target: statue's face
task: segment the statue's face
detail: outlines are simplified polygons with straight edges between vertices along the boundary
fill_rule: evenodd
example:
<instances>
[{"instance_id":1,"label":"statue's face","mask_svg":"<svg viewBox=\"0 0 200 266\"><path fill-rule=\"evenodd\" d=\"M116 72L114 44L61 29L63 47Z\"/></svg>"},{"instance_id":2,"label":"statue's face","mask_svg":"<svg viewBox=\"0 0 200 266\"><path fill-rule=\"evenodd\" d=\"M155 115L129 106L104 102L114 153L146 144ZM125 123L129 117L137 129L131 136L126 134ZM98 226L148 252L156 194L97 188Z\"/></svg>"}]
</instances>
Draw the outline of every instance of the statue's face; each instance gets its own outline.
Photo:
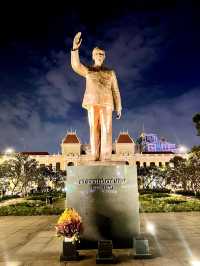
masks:
<instances>
[{"instance_id":1,"label":"statue's face","mask_svg":"<svg viewBox=\"0 0 200 266\"><path fill-rule=\"evenodd\" d=\"M96 66L101 66L103 63L105 59L105 52L101 50L95 50L93 53L93 59L95 63Z\"/></svg>"}]
</instances>

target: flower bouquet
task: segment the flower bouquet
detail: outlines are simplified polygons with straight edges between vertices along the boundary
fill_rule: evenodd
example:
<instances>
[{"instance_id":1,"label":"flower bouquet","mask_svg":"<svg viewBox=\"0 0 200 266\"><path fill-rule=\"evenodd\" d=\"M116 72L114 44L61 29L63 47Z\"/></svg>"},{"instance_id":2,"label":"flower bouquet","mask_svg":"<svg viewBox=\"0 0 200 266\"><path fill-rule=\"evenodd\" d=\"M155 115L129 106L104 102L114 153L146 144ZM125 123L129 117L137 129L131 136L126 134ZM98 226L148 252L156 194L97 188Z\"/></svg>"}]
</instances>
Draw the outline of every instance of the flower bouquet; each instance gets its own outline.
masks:
<instances>
[{"instance_id":1,"label":"flower bouquet","mask_svg":"<svg viewBox=\"0 0 200 266\"><path fill-rule=\"evenodd\" d=\"M64 241L67 242L71 242L76 243L74 242L79 241L79 237L82 230L82 220L80 216L76 210L72 208L67 208L60 216L56 226L55 225L56 229L57 236L61 236L64 237Z\"/></svg>"},{"instance_id":2,"label":"flower bouquet","mask_svg":"<svg viewBox=\"0 0 200 266\"><path fill-rule=\"evenodd\" d=\"M64 261L77 260L79 255L77 250L76 249L76 242L79 241L79 237L82 230L82 220L80 216L76 210L72 208L67 208L61 215L55 227L56 227L56 232L58 237L63 237L63 252L60 257L60 261Z\"/></svg>"}]
</instances>

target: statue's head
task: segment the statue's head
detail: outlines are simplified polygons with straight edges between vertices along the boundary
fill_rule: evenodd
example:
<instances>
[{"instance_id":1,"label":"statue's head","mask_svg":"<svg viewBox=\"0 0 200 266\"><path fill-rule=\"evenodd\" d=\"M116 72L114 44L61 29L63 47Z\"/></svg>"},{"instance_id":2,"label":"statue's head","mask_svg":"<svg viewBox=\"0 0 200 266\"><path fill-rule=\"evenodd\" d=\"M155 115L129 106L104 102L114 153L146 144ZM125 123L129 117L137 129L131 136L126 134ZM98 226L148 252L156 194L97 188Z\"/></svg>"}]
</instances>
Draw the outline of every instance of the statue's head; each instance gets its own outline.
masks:
<instances>
[{"instance_id":1,"label":"statue's head","mask_svg":"<svg viewBox=\"0 0 200 266\"><path fill-rule=\"evenodd\" d=\"M94 60L95 64L95 66L101 66L103 63L105 59L105 51L102 49L98 47L95 47L92 52L92 59Z\"/></svg>"}]
</instances>

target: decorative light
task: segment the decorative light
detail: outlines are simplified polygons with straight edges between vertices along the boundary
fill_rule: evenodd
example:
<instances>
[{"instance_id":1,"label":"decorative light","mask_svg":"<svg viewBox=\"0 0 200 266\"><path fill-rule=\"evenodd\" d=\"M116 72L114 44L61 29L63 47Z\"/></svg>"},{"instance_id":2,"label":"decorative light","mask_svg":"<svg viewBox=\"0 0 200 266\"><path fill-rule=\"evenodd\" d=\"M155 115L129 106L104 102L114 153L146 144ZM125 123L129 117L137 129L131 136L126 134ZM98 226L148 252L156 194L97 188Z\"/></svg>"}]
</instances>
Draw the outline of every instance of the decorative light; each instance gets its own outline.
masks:
<instances>
[{"instance_id":1,"label":"decorative light","mask_svg":"<svg viewBox=\"0 0 200 266\"><path fill-rule=\"evenodd\" d=\"M200 261L198 260L193 260L192 262L191 260L191 265L194 266L200 266Z\"/></svg>"},{"instance_id":2,"label":"decorative light","mask_svg":"<svg viewBox=\"0 0 200 266\"><path fill-rule=\"evenodd\" d=\"M179 152L182 153L186 153L188 149L186 146L179 146Z\"/></svg>"},{"instance_id":3,"label":"decorative light","mask_svg":"<svg viewBox=\"0 0 200 266\"><path fill-rule=\"evenodd\" d=\"M4 153L7 155L13 154L15 151L13 148L9 147L5 149Z\"/></svg>"},{"instance_id":4,"label":"decorative light","mask_svg":"<svg viewBox=\"0 0 200 266\"><path fill-rule=\"evenodd\" d=\"M153 223L147 222L146 227L146 229L150 234L155 235L155 225Z\"/></svg>"}]
</instances>

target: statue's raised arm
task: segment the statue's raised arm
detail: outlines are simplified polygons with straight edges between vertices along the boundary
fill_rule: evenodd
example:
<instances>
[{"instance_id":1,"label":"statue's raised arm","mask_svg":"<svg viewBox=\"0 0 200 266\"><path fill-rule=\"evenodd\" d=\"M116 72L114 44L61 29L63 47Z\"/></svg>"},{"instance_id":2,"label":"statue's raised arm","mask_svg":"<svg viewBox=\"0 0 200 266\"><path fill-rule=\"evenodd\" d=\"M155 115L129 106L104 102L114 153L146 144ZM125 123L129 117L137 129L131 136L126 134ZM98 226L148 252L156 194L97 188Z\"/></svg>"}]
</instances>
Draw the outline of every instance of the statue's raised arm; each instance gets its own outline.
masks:
<instances>
[{"instance_id":1,"label":"statue's raised arm","mask_svg":"<svg viewBox=\"0 0 200 266\"><path fill-rule=\"evenodd\" d=\"M82 64L81 63L79 57L79 48L81 44L82 40L81 36L81 32L78 32L75 36L73 42L73 47L71 51L71 65L74 71L78 74L84 77L86 76L88 70L87 67Z\"/></svg>"}]
</instances>

